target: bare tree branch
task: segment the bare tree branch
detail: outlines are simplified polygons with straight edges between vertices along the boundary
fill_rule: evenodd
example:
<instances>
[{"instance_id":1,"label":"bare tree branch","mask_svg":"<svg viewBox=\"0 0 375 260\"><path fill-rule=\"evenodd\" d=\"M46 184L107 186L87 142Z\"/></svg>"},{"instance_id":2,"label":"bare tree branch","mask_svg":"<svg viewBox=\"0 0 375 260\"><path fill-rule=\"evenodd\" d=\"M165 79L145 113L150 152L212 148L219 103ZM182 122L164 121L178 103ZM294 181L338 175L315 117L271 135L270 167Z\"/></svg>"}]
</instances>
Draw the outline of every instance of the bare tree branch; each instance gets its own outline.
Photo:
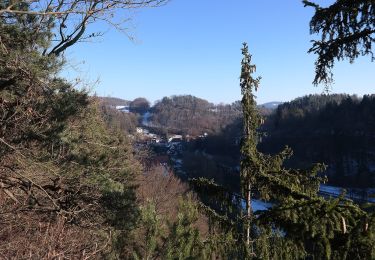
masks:
<instances>
[{"instance_id":1,"label":"bare tree branch","mask_svg":"<svg viewBox=\"0 0 375 260\"><path fill-rule=\"evenodd\" d=\"M39 19L39 24L44 24L48 26L54 26L55 37L52 41L57 43L44 51L44 55L54 55L58 56L68 48L84 38L90 38L99 35L94 33L86 37L87 25L98 22L104 22L118 30L125 31L123 25L130 20L129 16L131 12L137 9L145 8L158 7L166 4L170 0L93 0L89 1L81 0L43 0L39 1L31 0L20 0L16 1L9 1L7 6L0 9L0 18L9 19L19 16L26 15L31 15L35 18Z\"/></svg>"}]
</instances>

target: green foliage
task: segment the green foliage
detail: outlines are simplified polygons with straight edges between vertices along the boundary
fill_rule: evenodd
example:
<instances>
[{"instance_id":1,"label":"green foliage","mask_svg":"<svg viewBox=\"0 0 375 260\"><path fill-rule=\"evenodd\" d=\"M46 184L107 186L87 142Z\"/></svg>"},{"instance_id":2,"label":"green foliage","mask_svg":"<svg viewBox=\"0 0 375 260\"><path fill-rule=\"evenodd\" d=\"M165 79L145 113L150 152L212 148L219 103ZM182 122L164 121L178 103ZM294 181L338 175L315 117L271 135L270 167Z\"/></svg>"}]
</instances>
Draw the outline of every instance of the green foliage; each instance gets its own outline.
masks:
<instances>
[{"instance_id":1,"label":"green foliage","mask_svg":"<svg viewBox=\"0 0 375 260\"><path fill-rule=\"evenodd\" d=\"M200 239L200 235L198 229L192 225L197 221L198 215L198 211L195 205L188 200L187 202L181 201L179 208L179 211L176 222L169 225L170 233L167 239L166 251L163 258L166 259L203 259L203 250L204 246Z\"/></svg>"},{"instance_id":2,"label":"green foliage","mask_svg":"<svg viewBox=\"0 0 375 260\"><path fill-rule=\"evenodd\" d=\"M106 127L94 100L88 98L86 91L79 91L57 75L64 60L54 56L45 56L42 50L50 45L51 32L50 23L41 23L32 15L15 16L11 15L0 16L0 186L6 192L1 194L1 230L0 235L5 243L10 245L7 252L2 248L1 255L9 256L46 258L51 247L41 248L35 247L31 250L18 249L20 245L39 243L34 237L40 237L44 230L40 227L44 225L60 225L70 233L74 233L73 241L79 241L73 246L66 248L70 241L60 240L61 254L69 258L79 257L86 253L95 255L110 253L119 248L109 246L109 239L122 237L113 244L122 245L130 235L130 230L134 228L138 213L135 201L134 175L139 172L139 164L134 159L131 145L124 135ZM59 223L58 219L64 219L63 225ZM95 249L95 245L100 245L100 250ZM80 232L69 232L79 228ZM4 225L12 228L8 231ZM58 243L57 239L49 243Z\"/></svg>"},{"instance_id":3,"label":"green foliage","mask_svg":"<svg viewBox=\"0 0 375 260\"><path fill-rule=\"evenodd\" d=\"M288 165L294 168L303 167L310 162L320 161L329 165L327 172L331 184L344 187L357 188L373 187L375 175L370 166L374 163L373 150L374 139L373 135L375 123L375 119L372 111L375 107L375 99L371 94L360 97L341 94L334 95L309 95L283 104L278 107L275 114L269 117L269 124L267 128L267 136L259 146L260 150L273 153L283 145L289 144L293 149L296 155L288 161Z\"/></svg>"},{"instance_id":4,"label":"green foliage","mask_svg":"<svg viewBox=\"0 0 375 260\"><path fill-rule=\"evenodd\" d=\"M330 259L337 256L344 257L349 253L352 247L342 250L341 244L360 238L365 233L360 233L355 237L346 238L338 242L342 237L341 233L350 234L354 231L353 227L363 224L363 219L368 214L351 202L343 200L343 195L336 199L324 199L318 195L319 185L324 179L317 176L325 168L319 164L306 171L284 169L283 161L291 156L291 151L287 148L276 156L270 156L259 153L256 146L257 137L255 133L260 123L259 117L256 112L251 88L257 89L259 81L251 79L251 74L256 68L249 64L250 60L245 44L243 51L244 57L241 78L241 85L243 96L245 136L242 148L243 158L241 162L241 178L245 181L243 185L245 190L249 185L256 188L261 198L273 201L274 205L271 209L257 214L253 220L257 229L253 236L261 238L266 234L267 238L277 237L278 229L286 242L281 249L263 240L255 240L255 245L262 248L261 252L265 253L264 248L268 248L275 252L282 250L286 258L302 257L306 251L306 256ZM290 246L289 250L285 252L285 246ZM284 253L289 252L289 256Z\"/></svg>"},{"instance_id":5,"label":"green foliage","mask_svg":"<svg viewBox=\"0 0 375 260\"><path fill-rule=\"evenodd\" d=\"M139 121L139 115L137 115L133 113L126 113L106 105L102 105L101 107L101 111L103 115L103 117L108 127L112 129L117 129L127 134L134 134Z\"/></svg>"},{"instance_id":6,"label":"green foliage","mask_svg":"<svg viewBox=\"0 0 375 260\"><path fill-rule=\"evenodd\" d=\"M250 64L251 57L248 53L246 43L243 49L244 57L242 61L241 81L242 99L244 119L244 136L241 148L241 176L242 198L239 204L234 198L233 194L213 182L198 179L198 191L213 196L207 205L202 206L214 222L211 230L215 230L223 236L212 236L211 239L218 239L227 236L236 240L236 258L241 259L253 258L260 259L299 259L303 258L324 259L371 259L374 253L372 228L371 224L374 220L374 214L365 211L351 201L344 198L345 193L335 199L326 199L318 195L320 183L327 180L318 175L325 169L324 165L317 164L306 170L286 169L283 162L293 154L289 148L273 156L260 153L257 148L258 136L261 119L256 109L256 105L252 91L258 89L259 79L254 79L250 76L255 70L255 66ZM254 194L274 205L269 209L252 213L250 209L251 203L250 199ZM219 204L223 197L230 198L231 205ZM246 217L243 217L241 202L246 201ZM232 211L233 205L239 207L239 211ZM218 202L212 202L216 197ZM222 243L223 249L227 243ZM356 250L360 247L361 251Z\"/></svg>"},{"instance_id":7,"label":"green foliage","mask_svg":"<svg viewBox=\"0 0 375 260\"><path fill-rule=\"evenodd\" d=\"M158 243L162 234L162 229L160 221L160 216L158 216L156 212L154 203L150 200L145 207L141 208L141 225L144 226L144 245L142 249L138 249L137 252L133 252L134 259L149 259L153 258L153 256L157 254L158 247Z\"/></svg>"},{"instance_id":8,"label":"green foliage","mask_svg":"<svg viewBox=\"0 0 375 260\"><path fill-rule=\"evenodd\" d=\"M108 131L100 115L98 108L94 105L70 123L75 127L67 130L61 137L66 143L66 149L71 152L66 155L68 159L63 166L69 167L73 179L83 175L84 179L78 179L80 183L84 183L96 189L101 194L99 199L102 208L109 211L103 212L107 218L107 222L122 230L128 230L133 227L136 216L131 213L136 213L136 209L134 189L134 175L140 172L140 164L133 158L131 144L122 133ZM73 168L71 164L75 165Z\"/></svg>"},{"instance_id":9,"label":"green foliage","mask_svg":"<svg viewBox=\"0 0 375 260\"><path fill-rule=\"evenodd\" d=\"M310 22L310 30L311 34L316 33L321 33L321 40L313 41L313 45L309 51L318 55L315 65L315 78L313 82L315 84L323 83L328 84L332 82L332 70L335 60L339 61L348 58L351 63L360 56L367 55L371 55L373 61L374 57L372 50L372 46L374 42L375 24L374 20L375 16L375 8L373 0L358 0L354 1L342 0L337 0L327 7L323 7L311 1L303 0L304 6L310 6L315 9L315 13Z\"/></svg>"},{"instance_id":10,"label":"green foliage","mask_svg":"<svg viewBox=\"0 0 375 260\"><path fill-rule=\"evenodd\" d=\"M154 203L150 200L141 210L141 221L139 225L141 229L138 233L142 242L137 245L132 256L136 259L153 259L159 257L163 259L206 259L205 247L201 239L200 233L194 225L198 218L198 211L196 205L189 196L185 198L181 198L176 219L172 221L170 220L166 222L156 212Z\"/></svg>"}]
</instances>

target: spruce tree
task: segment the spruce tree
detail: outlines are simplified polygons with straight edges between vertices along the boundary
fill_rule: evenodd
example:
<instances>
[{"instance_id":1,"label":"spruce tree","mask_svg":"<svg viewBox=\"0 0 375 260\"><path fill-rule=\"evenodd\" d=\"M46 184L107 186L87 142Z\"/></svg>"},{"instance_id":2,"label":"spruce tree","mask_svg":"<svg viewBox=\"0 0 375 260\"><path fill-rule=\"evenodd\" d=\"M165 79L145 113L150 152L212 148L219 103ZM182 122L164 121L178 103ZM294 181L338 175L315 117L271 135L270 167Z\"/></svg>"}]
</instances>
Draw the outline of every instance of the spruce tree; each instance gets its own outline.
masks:
<instances>
[{"instance_id":1,"label":"spruce tree","mask_svg":"<svg viewBox=\"0 0 375 260\"><path fill-rule=\"evenodd\" d=\"M141 208L142 216L139 225L140 231L137 232L140 241L135 241L139 243L134 247L133 258L138 259L207 259L208 254L206 256L203 243L201 240L199 230L194 225L198 218L198 210L195 203L189 193L188 195L180 198L177 216L174 220L163 219L164 215L158 215L153 201L148 201L148 203L145 207Z\"/></svg>"},{"instance_id":2,"label":"spruce tree","mask_svg":"<svg viewBox=\"0 0 375 260\"><path fill-rule=\"evenodd\" d=\"M255 173L260 171L261 164L260 155L256 147L258 138L257 129L260 124L260 117L258 113L256 113L256 105L253 93L253 89L257 90L259 84L260 78L255 79L250 75L256 71L256 66L251 64L251 56L248 52L248 46L244 42L242 52L243 55L240 82L242 97L243 119L244 123L243 132L244 136L242 140L241 151L242 158L241 159L241 168L240 172L241 176L241 181L242 193L246 200L246 215L248 223L246 229L246 242L248 246L250 243L250 231L251 209L251 188L254 181Z\"/></svg>"},{"instance_id":3,"label":"spruce tree","mask_svg":"<svg viewBox=\"0 0 375 260\"><path fill-rule=\"evenodd\" d=\"M253 236L255 250L251 255L262 258L274 258L281 255L283 259L292 258L310 257L334 259L373 257L374 252L371 243L373 243L373 234L368 236L370 222L374 220L373 215L367 213L351 201L345 199L343 194L337 199L326 199L318 195L320 183L326 180L318 175L325 169L325 165L317 164L307 170L286 169L283 165L285 160L292 155L291 149L286 148L280 153L273 156L260 153L257 149L257 143L258 137L257 130L260 126L261 121L252 92L257 90L259 86L259 78L255 79L251 75L255 70L255 66L250 63L251 57L248 53L248 46L244 44L242 51L244 57L242 61L241 84L244 125L244 136L241 151L242 155L241 162L241 184L244 196L247 202L246 244L250 246L250 227L254 229ZM251 215L250 203L252 189L261 198L273 203L273 207L268 210ZM360 243L363 251L358 253L356 243Z\"/></svg>"},{"instance_id":4,"label":"spruce tree","mask_svg":"<svg viewBox=\"0 0 375 260\"><path fill-rule=\"evenodd\" d=\"M287 147L281 152L275 155L267 155L258 151L257 146L259 135L257 131L262 121L257 110L254 93L258 88L260 78L253 78L251 74L255 72L255 65L250 64L251 58L245 43L242 50L243 55L240 84L243 97L242 101L244 126L244 134L241 149L241 196L235 200L234 195L224 188L212 182L202 179L193 181L198 191L203 192L206 204L202 206L214 224L213 233L211 237L213 247L227 257L238 259L301 259L305 258L320 259L371 259L375 257L374 240L374 214L365 211L351 201L346 199L343 194L337 198L324 198L319 195L320 182L325 182L326 178L319 175L325 169L325 165L317 164L306 170L284 168L284 162L292 155L292 151ZM251 213L251 204L252 194L256 194L258 198L270 202L273 206L267 210ZM242 201L246 201L246 214L243 218Z\"/></svg>"}]
</instances>

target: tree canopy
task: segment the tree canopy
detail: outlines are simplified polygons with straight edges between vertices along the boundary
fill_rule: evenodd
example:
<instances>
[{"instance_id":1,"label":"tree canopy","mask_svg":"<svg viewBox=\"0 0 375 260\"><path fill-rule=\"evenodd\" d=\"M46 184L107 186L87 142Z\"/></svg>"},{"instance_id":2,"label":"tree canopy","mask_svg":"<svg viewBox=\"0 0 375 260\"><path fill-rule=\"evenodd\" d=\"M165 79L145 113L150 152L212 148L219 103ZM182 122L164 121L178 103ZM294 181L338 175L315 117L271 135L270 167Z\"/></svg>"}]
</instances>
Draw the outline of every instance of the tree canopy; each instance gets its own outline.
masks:
<instances>
[{"instance_id":1,"label":"tree canopy","mask_svg":"<svg viewBox=\"0 0 375 260\"><path fill-rule=\"evenodd\" d=\"M150 107L150 103L146 98L140 97L135 99L131 102L130 101L129 107L130 111L141 114L143 114L148 111Z\"/></svg>"},{"instance_id":2,"label":"tree canopy","mask_svg":"<svg viewBox=\"0 0 375 260\"><path fill-rule=\"evenodd\" d=\"M204 134L205 132L209 134L219 132L234 120L240 116L239 102L228 105L219 104L217 105L211 103L206 100L189 95L182 95L178 96L165 97L154 105L151 110L152 114L152 122L155 126L159 126L174 132L196 136Z\"/></svg>"}]
</instances>

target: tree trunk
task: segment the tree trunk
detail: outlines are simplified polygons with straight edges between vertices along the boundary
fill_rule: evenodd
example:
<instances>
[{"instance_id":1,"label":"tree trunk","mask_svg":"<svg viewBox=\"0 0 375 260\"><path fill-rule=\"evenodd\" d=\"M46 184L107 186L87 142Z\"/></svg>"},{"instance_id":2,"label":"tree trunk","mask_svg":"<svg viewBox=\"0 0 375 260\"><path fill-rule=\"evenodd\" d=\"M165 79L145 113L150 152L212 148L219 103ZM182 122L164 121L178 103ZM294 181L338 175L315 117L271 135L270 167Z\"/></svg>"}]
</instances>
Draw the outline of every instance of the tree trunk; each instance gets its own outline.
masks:
<instances>
[{"instance_id":1,"label":"tree trunk","mask_svg":"<svg viewBox=\"0 0 375 260\"><path fill-rule=\"evenodd\" d=\"M247 192L246 205L247 217L246 215L247 221L247 244L249 247L250 243L250 228L251 210L251 185L249 181L248 183Z\"/></svg>"}]
</instances>

